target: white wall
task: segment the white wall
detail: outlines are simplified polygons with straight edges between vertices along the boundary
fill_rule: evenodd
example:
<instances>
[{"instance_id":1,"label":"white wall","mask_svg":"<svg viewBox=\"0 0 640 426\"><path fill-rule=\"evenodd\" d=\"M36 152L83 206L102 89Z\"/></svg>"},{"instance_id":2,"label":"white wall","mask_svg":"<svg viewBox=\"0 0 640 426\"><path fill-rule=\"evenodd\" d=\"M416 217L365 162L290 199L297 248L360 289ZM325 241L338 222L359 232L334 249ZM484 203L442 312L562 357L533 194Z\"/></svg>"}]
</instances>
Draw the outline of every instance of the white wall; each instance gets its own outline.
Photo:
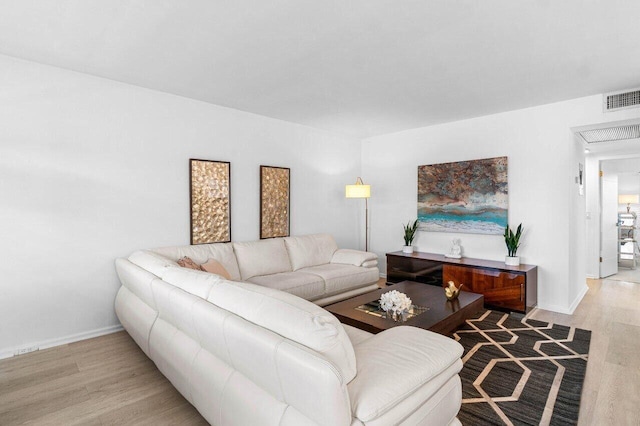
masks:
<instances>
[{"instance_id":1,"label":"white wall","mask_svg":"<svg viewBox=\"0 0 640 426\"><path fill-rule=\"evenodd\" d=\"M119 285L112 261L139 248L189 243L188 158L232 161L232 234L235 241L258 239L259 227L259 164L290 167L292 175L291 234L332 232L342 247L363 248L363 201L344 199L344 185L359 176L372 185L371 212L371 246L381 257L384 272L384 252L398 250L402 244L401 225L416 216L417 165L509 155L510 222L524 222L526 232L520 253L523 261L539 265L539 297L542 308L569 311L585 287L579 259L586 257L581 225L571 226L568 220L585 214L578 198L567 196L577 190L573 181L581 154L575 149L569 127L638 116L638 109L605 115L601 111L601 97L597 96L398 133L359 141L301 126L80 74L0 56L0 192L3 202L0 212L0 248L2 280L0 284L0 357L20 347L58 343L117 328L112 301ZM502 260L505 252L502 236L460 235L466 256ZM445 253L454 234L419 233L416 244L420 250Z\"/></svg>"},{"instance_id":2,"label":"white wall","mask_svg":"<svg viewBox=\"0 0 640 426\"><path fill-rule=\"evenodd\" d=\"M417 215L417 166L422 165L503 156L509 156L509 223L515 225L522 222L525 229L522 246L518 253L522 262L538 265L538 298L540 307L561 312L570 312L585 291L585 201L577 195L577 186L574 181L579 162L584 163L584 154L575 141L570 128L578 126L639 116L639 110L602 114L601 95L584 98L371 138L363 142L363 178L372 185L371 214L372 249L383 257L386 252L400 250L402 243L401 225ZM419 232L415 244L420 251L447 253L453 237L461 237L465 256L502 261L506 250L502 236Z\"/></svg>"},{"instance_id":3,"label":"white wall","mask_svg":"<svg viewBox=\"0 0 640 426\"><path fill-rule=\"evenodd\" d=\"M590 278L598 278L600 274L599 269L600 265L599 261L600 251L600 193L599 180L600 162L598 156L589 154L585 160L585 178L586 218L586 250L585 254L586 270L586 276Z\"/></svg>"},{"instance_id":4,"label":"white wall","mask_svg":"<svg viewBox=\"0 0 640 426\"><path fill-rule=\"evenodd\" d=\"M567 181L566 196L569 206L568 225L569 233L568 240L569 256L566 306L559 306L559 310L565 312L573 312L588 290L586 283L586 260L585 256L586 228L586 187L580 194L579 185L579 165L581 164L584 170L586 160L583 143L575 135L571 135L569 158L567 166ZM560 305L546 300L547 305L552 306ZM548 287L547 283L543 281L545 292ZM584 173L582 182L586 184ZM544 306L542 301L539 306Z\"/></svg>"},{"instance_id":5,"label":"white wall","mask_svg":"<svg viewBox=\"0 0 640 426\"><path fill-rule=\"evenodd\" d=\"M291 233L297 235L318 232L332 232L341 247L359 248L363 243L359 222L362 211L360 202L344 199L344 185L353 182L360 173L360 141L280 121L68 71L0 56L0 224L2 279L0 283L0 355L33 343L52 344L113 329L118 323L113 310L114 297L119 285L114 268L114 259L140 248L189 244L189 203L188 158L231 161L232 238L237 241L259 239L259 164L291 167Z\"/></svg>"}]
</instances>

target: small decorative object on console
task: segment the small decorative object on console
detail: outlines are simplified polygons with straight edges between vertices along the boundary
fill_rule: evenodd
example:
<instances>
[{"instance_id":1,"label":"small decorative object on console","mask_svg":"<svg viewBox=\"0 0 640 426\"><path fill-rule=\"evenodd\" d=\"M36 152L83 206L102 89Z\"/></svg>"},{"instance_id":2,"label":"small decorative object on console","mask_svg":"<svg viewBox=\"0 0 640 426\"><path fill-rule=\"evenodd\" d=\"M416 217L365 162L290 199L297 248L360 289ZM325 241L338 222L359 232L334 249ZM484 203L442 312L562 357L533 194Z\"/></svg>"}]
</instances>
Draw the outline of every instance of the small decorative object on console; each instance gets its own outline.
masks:
<instances>
[{"instance_id":1,"label":"small decorative object on console","mask_svg":"<svg viewBox=\"0 0 640 426\"><path fill-rule=\"evenodd\" d=\"M412 225L410 221L406 224L408 225L403 225L404 231L404 238L405 244L403 247L403 253L413 253L413 248L412 243L415 237L416 232L418 227L418 221L416 218Z\"/></svg>"},{"instance_id":2,"label":"small decorative object on console","mask_svg":"<svg viewBox=\"0 0 640 426\"><path fill-rule=\"evenodd\" d=\"M389 314L391 314L394 321L402 321L404 315L412 306L412 301L407 295L396 290L392 290L392 291L382 294L380 298L380 305L381 309Z\"/></svg>"},{"instance_id":3,"label":"small decorative object on console","mask_svg":"<svg viewBox=\"0 0 640 426\"><path fill-rule=\"evenodd\" d=\"M463 284L461 284L457 289L454 282L453 281L449 281L448 283L448 287L445 287L444 290L446 298L450 301L453 301L458 298L459 294L460 291L463 286Z\"/></svg>"},{"instance_id":4,"label":"small decorative object on console","mask_svg":"<svg viewBox=\"0 0 640 426\"><path fill-rule=\"evenodd\" d=\"M461 254L462 253L461 240L459 239L453 239L452 242L452 246L449 253L448 253L443 256L450 258L454 258L459 259L462 257Z\"/></svg>"}]
</instances>

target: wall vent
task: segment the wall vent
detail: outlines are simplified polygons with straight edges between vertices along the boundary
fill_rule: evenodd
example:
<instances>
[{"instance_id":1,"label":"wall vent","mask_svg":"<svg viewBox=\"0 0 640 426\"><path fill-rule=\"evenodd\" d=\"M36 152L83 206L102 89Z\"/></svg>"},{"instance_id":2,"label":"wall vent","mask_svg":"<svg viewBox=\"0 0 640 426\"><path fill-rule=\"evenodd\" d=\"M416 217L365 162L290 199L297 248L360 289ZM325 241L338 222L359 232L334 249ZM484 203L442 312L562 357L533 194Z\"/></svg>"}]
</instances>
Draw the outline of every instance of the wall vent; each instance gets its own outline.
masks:
<instances>
[{"instance_id":1,"label":"wall vent","mask_svg":"<svg viewBox=\"0 0 640 426\"><path fill-rule=\"evenodd\" d=\"M640 124L632 124L634 125L619 126L607 128L588 130L579 132L580 135L587 144L595 143L616 141L640 138Z\"/></svg>"},{"instance_id":2,"label":"wall vent","mask_svg":"<svg viewBox=\"0 0 640 426\"><path fill-rule=\"evenodd\" d=\"M640 89L633 89L620 92L614 92L603 94L603 108L604 112L610 112L623 109L640 107Z\"/></svg>"}]
</instances>

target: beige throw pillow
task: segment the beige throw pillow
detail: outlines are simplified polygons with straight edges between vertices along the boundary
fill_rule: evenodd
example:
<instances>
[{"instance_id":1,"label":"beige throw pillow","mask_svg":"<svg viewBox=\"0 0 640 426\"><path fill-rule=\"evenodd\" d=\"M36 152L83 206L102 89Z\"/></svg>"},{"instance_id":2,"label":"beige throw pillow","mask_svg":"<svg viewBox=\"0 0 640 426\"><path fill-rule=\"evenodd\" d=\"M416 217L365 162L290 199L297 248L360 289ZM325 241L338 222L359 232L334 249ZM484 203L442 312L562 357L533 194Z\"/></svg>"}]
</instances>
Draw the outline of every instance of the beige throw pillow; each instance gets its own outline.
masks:
<instances>
[{"instance_id":1,"label":"beige throw pillow","mask_svg":"<svg viewBox=\"0 0 640 426\"><path fill-rule=\"evenodd\" d=\"M231 280L231 276L221 263L214 259L209 259L207 262L201 265L202 270L210 273L219 275L228 280Z\"/></svg>"},{"instance_id":2,"label":"beige throw pillow","mask_svg":"<svg viewBox=\"0 0 640 426\"><path fill-rule=\"evenodd\" d=\"M202 271L204 270L200 265L196 263L190 258L186 256L176 261L177 262L179 266L186 268Z\"/></svg>"}]
</instances>

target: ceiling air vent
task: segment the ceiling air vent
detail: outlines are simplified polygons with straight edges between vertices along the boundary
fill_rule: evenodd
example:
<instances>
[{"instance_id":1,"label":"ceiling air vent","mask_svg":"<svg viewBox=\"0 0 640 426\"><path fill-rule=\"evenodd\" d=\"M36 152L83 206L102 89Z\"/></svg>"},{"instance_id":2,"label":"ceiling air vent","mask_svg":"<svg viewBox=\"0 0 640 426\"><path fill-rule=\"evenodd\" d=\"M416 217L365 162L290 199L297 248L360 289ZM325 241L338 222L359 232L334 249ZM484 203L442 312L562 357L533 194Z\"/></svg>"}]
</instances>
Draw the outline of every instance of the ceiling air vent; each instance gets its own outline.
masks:
<instances>
[{"instance_id":1,"label":"ceiling air vent","mask_svg":"<svg viewBox=\"0 0 640 426\"><path fill-rule=\"evenodd\" d=\"M640 89L634 89L621 92L617 92L607 93L603 95L603 102L604 112L609 112L629 108L640 107Z\"/></svg>"},{"instance_id":2,"label":"ceiling air vent","mask_svg":"<svg viewBox=\"0 0 640 426\"><path fill-rule=\"evenodd\" d=\"M621 126L583 131L579 132L579 133L586 143L593 143L617 141L640 138L640 124L632 124L634 125Z\"/></svg>"}]
</instances>

